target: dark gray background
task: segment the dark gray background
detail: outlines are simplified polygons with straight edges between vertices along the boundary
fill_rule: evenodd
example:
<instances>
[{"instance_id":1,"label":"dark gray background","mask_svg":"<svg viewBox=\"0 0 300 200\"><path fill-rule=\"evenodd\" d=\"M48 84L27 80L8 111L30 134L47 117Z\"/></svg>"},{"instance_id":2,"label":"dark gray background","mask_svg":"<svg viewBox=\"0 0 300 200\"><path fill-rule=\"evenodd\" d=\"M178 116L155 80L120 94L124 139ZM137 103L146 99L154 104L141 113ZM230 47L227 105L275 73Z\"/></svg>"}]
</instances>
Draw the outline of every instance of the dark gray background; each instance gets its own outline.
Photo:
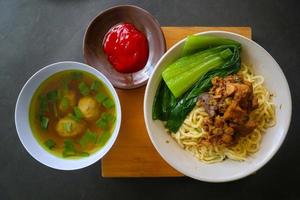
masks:
<instances>
[{"instance_id":1,"label":"dark gray background","mask_svg":"<svg viewBox=\"0 0 300 200\"><path fill-rule=\"evenodd\" d=\"M300 132L299 114L300 88L299 76L300 72L300 26L299 1L277 1L271 0L257 1L225 0L213 1L209 0L193 1L186 0L170 1L121 1L99 0L0 0L0 200L13 199L36 199L40 200L53 199L121 199L126 197L132 199L186 199L190 198L205 199L267 199L271 198L292 199L300 199L299 179L300 175L300 158L299 154ZM14 109L17 96L22 86L31 75L42 67L54 62L66 60L83 61L82 54L82 42L84 31L89 21L102 10L111 6L126 3L135 4L148 10L157 18L161 25L186 26L251 26L253 31L253 39L267 49L280 64L289 82L293 100L293 115L291 125L286 139L280 150L270 162L255 174L241 180L229 183L215 184L201 182L186 178L144 178L106 179L100 178L100 162L81 170L69 172L59 171L48 168L35 161L25 150L18 139L14 123Z\"/></svg>"}]
</instances>

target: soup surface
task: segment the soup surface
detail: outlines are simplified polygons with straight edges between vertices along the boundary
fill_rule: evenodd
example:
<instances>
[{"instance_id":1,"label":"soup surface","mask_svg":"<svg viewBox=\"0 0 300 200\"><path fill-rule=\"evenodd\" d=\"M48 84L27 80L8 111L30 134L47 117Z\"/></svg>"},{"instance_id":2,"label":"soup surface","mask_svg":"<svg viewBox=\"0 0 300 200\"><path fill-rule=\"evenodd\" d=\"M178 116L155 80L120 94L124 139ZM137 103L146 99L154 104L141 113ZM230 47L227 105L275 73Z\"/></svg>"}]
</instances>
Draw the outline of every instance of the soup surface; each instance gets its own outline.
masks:
<instances>
[{"instance_id":1,"label":"soup surface","mask_svg":"<svg viewBox=\"0 0 300 200\"><path fill-rule=\"evenodd\" d=\"M68 70L56 73L44 81L35 92L30 103L29 114L30 126L35 137L42 147L56 156L66 158L79 158L87 156L95 152L105 145L114 129L116 116L115 103L111 93L106 87L103 82L93 75L84 71L76 70Z\"/></svg>"}]
</instances>

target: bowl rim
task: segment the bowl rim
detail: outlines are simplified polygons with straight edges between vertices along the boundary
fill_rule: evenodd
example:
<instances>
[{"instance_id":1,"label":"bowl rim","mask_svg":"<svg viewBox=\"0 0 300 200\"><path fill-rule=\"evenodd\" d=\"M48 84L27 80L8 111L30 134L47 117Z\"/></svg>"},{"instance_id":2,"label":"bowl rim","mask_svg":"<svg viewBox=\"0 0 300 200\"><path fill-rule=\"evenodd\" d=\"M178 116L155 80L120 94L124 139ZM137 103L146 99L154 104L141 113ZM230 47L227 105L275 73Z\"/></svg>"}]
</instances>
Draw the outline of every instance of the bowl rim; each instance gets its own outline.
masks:
<instances>
[{"instance_id":1,"label":"bowl rim","mask_svg":"<svg viewBox=\"0 0 300 200\"><path fill-rule=\"evenodd\" d=\"M135 5L129 4L121 4L123 5L119 5L113 6L101 11L94 17L90 20L85 30L83 39L82 48L84 63L98 70L99 72L99 70L88 62L87 58L87 54L85 50L87 41L87 36L94 22L100 17L108 12L109 12L115 9L121 8L125 8L127 7L136 9L140 11L151 18L156 27L158 28L159 32L157 33L160 37L161 38L163 43L161 44L163 47L163 51L165 55L167 48L166 44L166 40L160 24L156 18L149 12L143 8L140 7ZM149 77L139 84L133 85L129 87L112 84L115 87L119 89L127 89L125 90L135 89L143 86L147 84L148 81L154 70L154 69L158 62L153 66L153 70Z\"/></svg>"},{"instance_id":2,"label":"bowl rim","mask_svg":"<svg viewBox=\"0 0 300 200\"><path fill-rule=\"evenodd\" d=\"M89 166L95 163L101 159L112 147L115 143L119 134L122 118L122 113L120 101L117 93L115 89L111 83L106 77L106 76L96 69L86 64L74 61L59 61L61 62L56 62L45 66L41 68L32 75L30 77L24 84L18 95L15 105L15 109L14 116L15 126L19 140L20 140L23 146L32 158L33 158L40 163L44 165L53 169L60 170L70 171L71 170L78 170ZM20 98L24 95L24 91L28 85L37 75L43 71L48 69L54 66L62 64L74 64L82 67L86 67L87 69L96 70L102 76L100 76L89 71L84 69L74 69L79 70L92 74L102 81L106 85L107 89L111 92L116 104L116 110L118 117L116 121L115 128L110 138L103 147L102 147L92 154L96 154L98 152L103 151L99 156L94 159L79 166L66 168L67 167L56 167L55 164L50 164L43 161L40 157L36 156L24 140L22 136L22 132L18 124L18 116L17 116L20 105L21 106L20 102ZM63 160L67 162L69 160L58 157L45 150L33 135L35 141L43 150L45 152L50 155L54 156L55 159ZM73 70L71 69L62 69L48 75L43 79L40 80L37 87L39 87L41 83L51 76L59 72L67 70ZM72 161L77 161L79 162L83 159L69 159ZM34 135L31 128L29 124L30 130L30 134ZM31 103L32 95L29 100ZM32 96L36 90L35 89Z\"/></svg>"},{"instance_id":3,"label":"bowl rim","mask_svg":"<svg viewBox=\"0 0 300 200\"><path fill-rule=\"evenodd\" d=\"M147 131L149 137L156 150L165 161L171 166L178 171L194 179L203 181L208 182L214 182L216 183L233 181L241 179L250 175L260 169L268 163L274 156L278 151L282 144L285 139L288 132L291 120L292 114L292 103L291 94L288 82L281 68L275 59L260 45L254 41L246 37L236 33L225 31L215 31L211 30L213 31L209 31L199 32L192 35L221 34L233 35L241 38L251 43L257 47L262 49L266 54L273 59L275 63L274 67L278 68L279 73L281 74L285 83L286 83L288 96L287 99L288 99L287 106L288 119L286 119L287 123L285 123L284 127L285 129L282 136L279 141L277 146L273 149L269 156L261 161L259 164L253 165L250 170L244 172L238 175L234 175L229 178L212 178L200 177L193 175L195 174L188 173L183 168L179 166L165 155L159 150L159 145L157 144L152 136L147 118L147 106L146 104L148 100L148 95L150 88L150 84L154 76L156 70L158 70L158 67L165 58L172 50L176 48L180 45L185 41L187 37L186 37L179 41L170 48L168 50L161 58L157 63L153 72L150 77L145 91L144 98L144 118ZM151 120L153 119L148 119Z\"/></svg>"}]
</instances>

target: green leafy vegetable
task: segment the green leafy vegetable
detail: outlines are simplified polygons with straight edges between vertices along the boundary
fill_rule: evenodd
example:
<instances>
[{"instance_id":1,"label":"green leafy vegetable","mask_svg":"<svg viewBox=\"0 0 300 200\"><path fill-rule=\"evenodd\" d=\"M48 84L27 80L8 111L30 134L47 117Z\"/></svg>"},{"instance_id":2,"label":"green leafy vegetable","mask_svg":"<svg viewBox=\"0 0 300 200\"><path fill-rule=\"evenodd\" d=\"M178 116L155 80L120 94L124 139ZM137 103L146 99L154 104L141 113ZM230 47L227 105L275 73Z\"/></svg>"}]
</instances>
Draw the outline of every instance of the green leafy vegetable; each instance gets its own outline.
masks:
<instances>
[{"instance_id":1,"label":"green leafy vegetable","mask_svg":"<svg viewBox=\"0 0 300 200\"><path fill-rule=\"evenodd\" d=\"M206 36L204 35L200 36L190 35L192 36L188 36L184 45L183 50L183 56L191 54L196 52L197 51L201 51L210 48L222 45L234 45L238 47L240 47L240 43L230 39L213 36Z\"/></svg>"},{"instance_id":2,"label":"green leafy vegetable","mask_svg":"<svg viewBox=\"0 0 300 200\"><path fill-rule=\"evenodd\" d=\"M56 145L55 141L51 139L49 139L45 141L44 144L48 149L51 149L55 147Z\"/></svg>"},{"instance_id":3,"label":"green leafy vegetable","mask_svg":"<svg viewBox=\"0 0 300 200\"><path fill-rule=\"evenodd\" d=\"M220 46L215 49L210 50L212 51L220 50L219 52L209 55L200 59L198 58L199 62L195 62L194 59L190 59L190 62L186 62L186 67L184 68L189 68L189 70L186 70L178 74L178 70L174 67L168 70L163 71L162 75L165 82L176 98L180 96L184 93L201 77L209 71L213 69L218 68L224 64L228 60L232 54L231 50L225 46ZM171 69L175 68L175 70ZM192 65L192 67L189 66Z\"/></svg>"},{"instance_id":4,"label":"green leafy vegetable","mask_svg":"<svg viewBox=\"0 0 300 200\"><path fill-rule=\"evenodd\" d=\"M90 92L90 88L88 86L85 82L81 82L78 87L80 92L83 96L87 96Z\"/></svg>"},{"instance_id":5,"label":"green leafy vegetable","mask_svg":"<svg viewBox=\"0 0 300 200\"><path fill-rule=\"evenodd\" d=\"M98 93L97 94L95 97L98 103L102 103L106 98L107 100L107 96L104 94L100 92Z\"/></svg>"},{"instance_id":6,"label":"green leafy vegetable","mask_svg":"<svg viewBox=\"0 0 300 200\"><path fill-rule=\"evenodd\" d=\"M113 107L114 107L115 104L113 100L109 98L106 99L102 102L104 103L102 103L105 108L109 109Z\"/></svg>"},{"instance_id":7,"label":"green leafy vegetable","mask_svg":"<svg viewBox=\"0 0 300 200\"><path fill-rule=\"evenodd\" d=\"M98 80L94 80L91 85L90 89L94 91L98 91L99 87L100 89L101 84Z\"/></svg>"},{"instance_id":8,"label":"green leafy vegetable","mask_svg":"<svg viewBox=\"0 0 300 200\"><path fill-rule=\"evenodd\" d=\"M152 117L154 120L159 119L163 120L163 121L168 119L168 117L170 110L176 103L176 99L167 86L164 81L161 81L157 90L154 100L155 105L153 107L152 113Z\"/></svg>"},{"instance_id":9,"label":"green leafy vegetable","mask_svg":"<svg viewBox=\"0 0 300 200\"><path fill-rule=\"evenodd\" d=\"M40 119L40 124L43 129L47 129L48 128L49 118L45 117L46 116L41 116Z\"/></svg>"},{"instance_id":10,"label":"green leafy vegetable","mask_svg":"<svg viewBox=\"0 0 300 200\"><path fill-rule=\"evenodd\" d=\"M193 68L203 62L203 58L204 59L215 54L220 52L221 51L225 49L223 48L221 49L218 47L215 48L207 49L203 51L198 52L194 54L182 57L177 60L166 68L163 72L163 77L165 81L166 81L175 77L176 76L180 75L180 74L189 70Z\"/></svg>"}]
</instances>

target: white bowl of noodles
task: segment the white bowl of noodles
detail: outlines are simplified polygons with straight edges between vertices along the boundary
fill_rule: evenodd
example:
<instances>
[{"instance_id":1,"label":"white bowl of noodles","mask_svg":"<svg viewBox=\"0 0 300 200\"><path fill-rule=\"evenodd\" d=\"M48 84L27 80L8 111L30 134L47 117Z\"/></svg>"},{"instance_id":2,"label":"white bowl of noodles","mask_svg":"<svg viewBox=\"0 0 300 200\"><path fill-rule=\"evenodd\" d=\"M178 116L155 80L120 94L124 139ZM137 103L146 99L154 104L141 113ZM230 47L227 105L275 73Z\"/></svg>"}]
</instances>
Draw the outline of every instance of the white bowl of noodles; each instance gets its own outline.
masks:
<instances>
[{"instance_id":1,"label":"white bowl of noodles","mask_svg":"<svg viewBox=\"0 0 300 200\"><path fill-rule=\"evenodd\" d=\"M275 110L276 123L271 127L267 128L259 143L259 149L255 153L248 155L244 161L236 161L228 158L212 164L208 164L198 160L191 152L184 150L166 130L162 121L152 119L152 111L153 101L159 84L162 78L161 75L163 70L171 63L180 57L185 40L184 38L167 51L157 64L153 73L149 80L145 93L144 104L144 116L147 129L150 138L156 149L166 162L174 168L185 175L200 180L210 182L224 182L236 180L252 174L266 164L275 154L283 142L287 134L291 118L292 107L290 90L286 79L279 65L269 53L262 47L253 41L237 34L223 31L207 31L196 35L209 35L232 39L241 43L242 48L241 55L242 63L251 67L255 75L261 75L264 79L264 85L272 95L272 104L274 104Z\"/></svg>"}]
</instances>

